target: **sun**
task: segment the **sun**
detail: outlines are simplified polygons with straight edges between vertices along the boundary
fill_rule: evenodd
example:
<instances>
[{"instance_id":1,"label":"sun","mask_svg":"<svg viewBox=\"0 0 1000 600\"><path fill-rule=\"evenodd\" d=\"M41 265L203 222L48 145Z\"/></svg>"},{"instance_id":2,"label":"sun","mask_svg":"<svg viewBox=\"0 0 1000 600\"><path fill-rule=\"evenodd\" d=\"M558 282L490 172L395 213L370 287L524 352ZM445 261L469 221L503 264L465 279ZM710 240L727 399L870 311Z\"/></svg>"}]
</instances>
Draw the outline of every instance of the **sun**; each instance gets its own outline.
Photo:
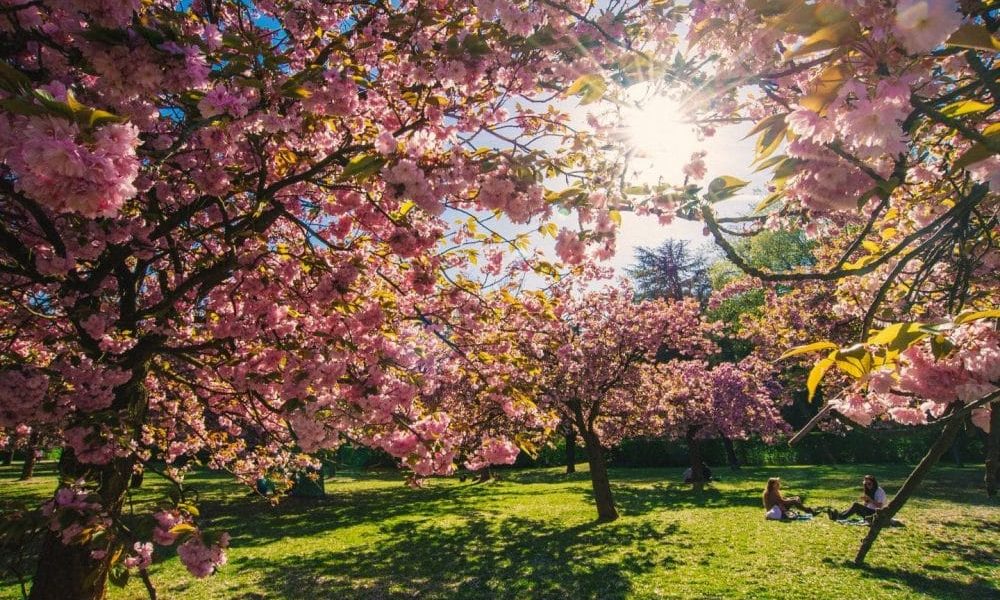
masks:
<instances>
[{"instance_id":1,"label":"sun","mask_svg":"<svg viewBox=\"0 0 1000 600\"><path fill-rule=\"evenodd\" d=\"M628 98L621 110L623 129L623 139L630 147L632 158L630 170L637 172L642 183L654 182L662 178L666 183L680 183L683 179L682 168L702 144L688 112L680 102L670 97L657 94L650 86L638 85L630 89Z\"/></svg>"}]
</instances>

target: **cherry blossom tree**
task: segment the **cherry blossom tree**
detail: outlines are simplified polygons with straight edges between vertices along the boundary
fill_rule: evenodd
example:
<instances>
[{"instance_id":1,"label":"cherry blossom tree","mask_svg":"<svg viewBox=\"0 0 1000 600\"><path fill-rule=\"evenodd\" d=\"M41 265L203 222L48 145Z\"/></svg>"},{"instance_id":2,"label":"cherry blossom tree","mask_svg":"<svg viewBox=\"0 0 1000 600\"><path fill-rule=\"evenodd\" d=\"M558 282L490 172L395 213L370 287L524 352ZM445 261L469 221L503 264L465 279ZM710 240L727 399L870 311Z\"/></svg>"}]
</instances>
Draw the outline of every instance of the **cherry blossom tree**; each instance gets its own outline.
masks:
<instances>
[{"instance_id":1,"label":"cherry blossom tree","mask_svg":"<svg viewBox=\"0 0 1000 600\"><path fill-rule=\"evenodd\" d=\"M479 290L456 276L486 247L491 266L503 263L502 250L521 251L524 242L490 230L481 216L492 211L557 237L560 256L574 263L591 257L590 242L613 248L613 221L609 214L620 164L595 149L601 142L549 102L565 93L591 102L600 91L594 71L624 78L638 54L655 54L673 44L674 16L656 3L598 8L578 2L417 2L44 0L4 3L0 27L0 318L0 428L37 427L53 431L63 448L60 487L42 512L46 525L31 598L103 598L108 577L118 583L137 572L153 593L147 573L153 544L177 545L179 557L195 577L204 577L225 561L226 535L198 528L198 510L184 500L181 465L197 454L249 484L264 474L278 479L315 463L308 454L349 441L387 450L419 476L451 472L462 428L425 402L436 384L436 348ZM174 499L141 527L120 518L131 476L162 463L160 473L177 484ZM487 438L473 460L507 462L513 452L507 439ZM581 231L554 228L547 220L555 207L580 207ZM569 187L547 190L543 178L563 177Z\"/></svg>"},{"instance_id":2,"label":"cherry blossom tree","mask_svg":"<svg viewBox=\"0 0 1000 600\"><path fill-rule=\"evenodd\" d=\"M650 434L685 440L688 447L694 489L700 491L705 482L702 475L701 439L722 435L730 439L743 439L756 434L766 441L774 440L776 435L788 431L779 411L782 394L772 366L753 354L737 363L725 362L712 366L704 360L675 360L645 366L642 375L642 395L657 399L658 403L639 427Z\"/></svg>"},{"instance_id":3,"label":"cherry blossom tree","mask_svg":"<svg viewBox=\"0 0 1000 600\"><path fill-rule=\"evenodd\" d=\"M691 186L657 190L655 197L634 201L647 211L674 209L682 217L701 219L730 262L761 281L797 286L816 281L829 286L833 319L858 322L847 345L817 329L813 342L793 352L822 351L826 354L810 371L806 384L812 396L829 370L828 387L839 388L820 415L836 410L861 424L883 417L907 424L943 423L942 435L885 510L880 511L855 559L861 564L881 528L900 508L970 415L978 426L987 427L986 407L996 408L998 383L991 358L997 349L992 327L979 321L997 317L997 199L994 188L998 167L996 59L998 15L990 3L922 0L821 2L752 0L729 2L705 0L691 3L686 54L675 61L690 66L688 79L670 78L673 86L695 81L699 87L673 93L690 95L702 133L710 136L724 123L749 123L756 142L755 167L771 174L770 192L747 218L718 217L712 204L733 194L748 183L720 173L705 189ZM766 230L804 231L814 242L815 263L777 270L752 265L731 240ZM948 391L936 385L947 373Z\"/></svg>"},{"instance_id":4,"label":"cherry blossom tree","mask_svg":"<svg viewBox=\"0 0 1000 600\"><path fill-rule=\"evenodd\" d=\"M518 345L517 352L534 363L533 369L524 373L540 410L554 412L564 423L573 427L585 446L599 520L610 521L618 517L610 486L605 455L606 449L640 430L645 418L656 406L657 397L643 392L650 389L642 386L642 367L654 361L664 347L678 355L692 358L705 356L715 348L706 335L710 327L701 320L697 302L690 299L683 301L648 300L636 302L631 288L625 283L593 290L582 289L571 281L565 282L519 308L518 333L512 340Z\"/></svg>"}]
</instances>

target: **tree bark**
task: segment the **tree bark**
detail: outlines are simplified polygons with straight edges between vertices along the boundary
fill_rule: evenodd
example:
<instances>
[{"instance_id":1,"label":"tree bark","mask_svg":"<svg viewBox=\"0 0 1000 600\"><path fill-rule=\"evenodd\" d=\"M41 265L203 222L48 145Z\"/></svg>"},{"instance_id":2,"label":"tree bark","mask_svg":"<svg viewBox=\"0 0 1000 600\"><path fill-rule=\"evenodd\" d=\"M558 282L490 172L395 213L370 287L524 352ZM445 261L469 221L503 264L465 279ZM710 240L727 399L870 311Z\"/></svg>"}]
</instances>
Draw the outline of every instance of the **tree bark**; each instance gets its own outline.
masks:
<instances>
[{"instance_id":1,"label":"tree bark","mask_svg":"<svg viewBox=\"0 0 1000 600\"><path fill-rule=\"evenodd\" d=\"M990 421L990 431L987 437L985 467L985 481L987 493L989 497L996 497L998 490L998 486L1000 486L1000 403L996 402L991 406Z\"/></svg>"},{"instance_id":2,"label":"tree bark","mask_svg":"<svg viewBox=\"0 0 1000 600\"><path fill-rule=\"evenodd\" d=\"M11 446L7 452L5 452L3 459L3 466L10 466L13 461L15 450L12 442Z\"/></svg>"},{"instance_id":3,"label":"tree bark","mask_svg":"<svg viewBox=\"0 0 1000 600\"><path fill-rule=\"evenodd\" d=\"M596 506L599 520L606 522L616 520L619 516L614 504L605 457L597 434L592 431L586 431L582 435L588 459Z\"/></svg>"},{"instance_id":4,"label":"tree bark","mask_svg":"<svg viewBox=\"0 0 1000 600\"><path fill-rule=\"evenodd\" d=\"M575 430L571 427L565 435L566 455L566 474L575 473L576 453L576 435Z\"/></svg>"},{"instance_id":5,"label":"tree bark","mask_svg":"<svg viewBox=\"0 0 1000 600\"><path fill-rule=\"evenodd\" d=\"M59 532L46 531L41 547L29 600L104 600L110 568L111 553L100 561L91 557L90 549L80 545L62 543ZM111 519L116 520L121 514L133 473L134 458L115 458L106 465L99 466L79 463L71 447L65 447L59 463L59 471L62 480L74 481L83 478L96 487L96 492L100 497L103 509ZM116 397L112 409L126 412L131 419L123 425L132 436L141 435L141 427L147 411L147 394L144 385L146 370L144 366L133 369L133 376L130 382L116 389Z\"/></svg>"},{"instance_id":6,"label":"tree bark","mask_svg":"<svg viewBox=\"0 0 1000 600\"><path fill-rule=\"evenodd\" d=\"M733 442L728 436L721 436L726 453L730 469L734 471L740 470L741 466L735 451L735 447Z\"/></svg>"},{"instance_id":7,"label":"tree bark","mask_svg":"<svg viewBox=\"0 0 1000 600\"><path fill-rule=\"evenodd\" d=\"M964 426L956 435L956 437L950 448L950 452L953 461L956 467L963 467L964 465L961 452L961 448L963 439Z\"/></svg>"},{"instance_id":8,"label":"tree bark","mask_svg":"<svg viewBox=\"0 0 1000 600\"><path fill-rule=\"evenodd\" d=\"M874 517L868 532L861 544L854 561L857 566L863 565L866 556L883 527L890 523L893 518L923 481L927 474L954 442L959 430L964 426L964 413L952 413L940 435L917 466L911 473L900 489L886 507L878 511Z\"/></svg>"},{"instance_id":9,"label":"tree bark","mask_svg":"<svg viewBox=\"0 0 1000 600\"><path fill-rule=\"evenodd\" d=\"M703 490L705 482L703 474L700 442L696 436L698 429L697 427L689 427L686 434L686 441L688 446L691 471L691 481L694 491L699 492Z\"/></svg>"},{"instance_id":10,"label":"tree bark","mask_svg":"<svg viewBox=\"0 0 1000 600\"><path fill-rule=\"evenodd\" d=\"M26 481L32 478L37 459L36 454L38 450L39 436L37 430L33 430L30 435L25 451L25 458L20 476L20 481Z\"/></svg>"}]
</instances>

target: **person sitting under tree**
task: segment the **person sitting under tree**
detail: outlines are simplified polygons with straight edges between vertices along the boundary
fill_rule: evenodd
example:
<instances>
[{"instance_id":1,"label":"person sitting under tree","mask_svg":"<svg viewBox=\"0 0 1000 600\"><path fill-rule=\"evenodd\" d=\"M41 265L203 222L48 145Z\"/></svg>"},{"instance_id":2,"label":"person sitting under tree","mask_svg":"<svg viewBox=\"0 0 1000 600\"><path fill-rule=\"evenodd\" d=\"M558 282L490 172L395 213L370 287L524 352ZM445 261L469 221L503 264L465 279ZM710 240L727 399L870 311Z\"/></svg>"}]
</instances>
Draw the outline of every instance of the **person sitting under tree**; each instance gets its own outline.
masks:
<instances>
[{"instance_id":1,"label":"person sitting under tree","mask_svg":"<svg viewBox=\"0 0 1000 600\"><path fill-rule=\"evenodd\" d=\"M804 512L811 514L815 514L815 510L805 506L802 500L799 496L783 497L780 490L781 485L779 477L773 477L768 479L766 487L763 494L763 501L766 512L765 517L768 519L778 520L782 519L793 518L794 514L791 509L796 508Z\"/></svg>"},{"instance_id":2,"label":"person sitting under tree","mask_svg":"<svg viewBox=\"0 0 1000 600\"><path fill-rule=\"evenodd\" d=\"M702 482L710 482L714 481L712 471L704 461L702 461L701 466ZM694 482L692 467L688 467L683 474L684 484L690 484Z\"/></svg>"},{"instance_id":3,"label":"person sitting under tree","mask_svg":"<svg viewBox=\"0 0 1000 600\"><path fill-rule=\"evenodd\" d=\"M880 487L875 477L869 474L864 476L863 481L863 492L862 496L858 502L854 502L851 507L844 511L828 510L828 515L831 520L843 520L855 515L859 515L866 518L871 516L886 505L887 499L886 493L882 487Z\"/></svg>"}]
</instances>

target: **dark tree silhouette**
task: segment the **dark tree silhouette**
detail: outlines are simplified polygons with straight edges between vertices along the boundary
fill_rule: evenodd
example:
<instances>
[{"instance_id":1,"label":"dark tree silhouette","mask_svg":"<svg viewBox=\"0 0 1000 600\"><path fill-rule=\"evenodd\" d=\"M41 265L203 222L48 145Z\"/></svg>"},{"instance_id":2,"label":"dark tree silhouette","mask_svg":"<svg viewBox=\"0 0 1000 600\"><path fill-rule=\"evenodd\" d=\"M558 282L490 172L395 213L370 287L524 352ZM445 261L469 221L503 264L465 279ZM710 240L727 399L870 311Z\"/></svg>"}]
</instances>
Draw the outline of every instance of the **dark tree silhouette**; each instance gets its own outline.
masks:
<instances>
[{"instance_id":1,"label":"dark tree silhouette","mask_svg":"<svg viewBox=\"0 0 1000 600\"><path fill-rule=\"evenodd\" d=\"M636 251L636 264L626 271L635 282L639 298L659 298L679 300L688 297L696 298L701 304L707 301L711 288L708 275L709 259L705 254L691 248L690 241L669 239L656 248L639 247Z\"/></svg>"}]
</instances>

